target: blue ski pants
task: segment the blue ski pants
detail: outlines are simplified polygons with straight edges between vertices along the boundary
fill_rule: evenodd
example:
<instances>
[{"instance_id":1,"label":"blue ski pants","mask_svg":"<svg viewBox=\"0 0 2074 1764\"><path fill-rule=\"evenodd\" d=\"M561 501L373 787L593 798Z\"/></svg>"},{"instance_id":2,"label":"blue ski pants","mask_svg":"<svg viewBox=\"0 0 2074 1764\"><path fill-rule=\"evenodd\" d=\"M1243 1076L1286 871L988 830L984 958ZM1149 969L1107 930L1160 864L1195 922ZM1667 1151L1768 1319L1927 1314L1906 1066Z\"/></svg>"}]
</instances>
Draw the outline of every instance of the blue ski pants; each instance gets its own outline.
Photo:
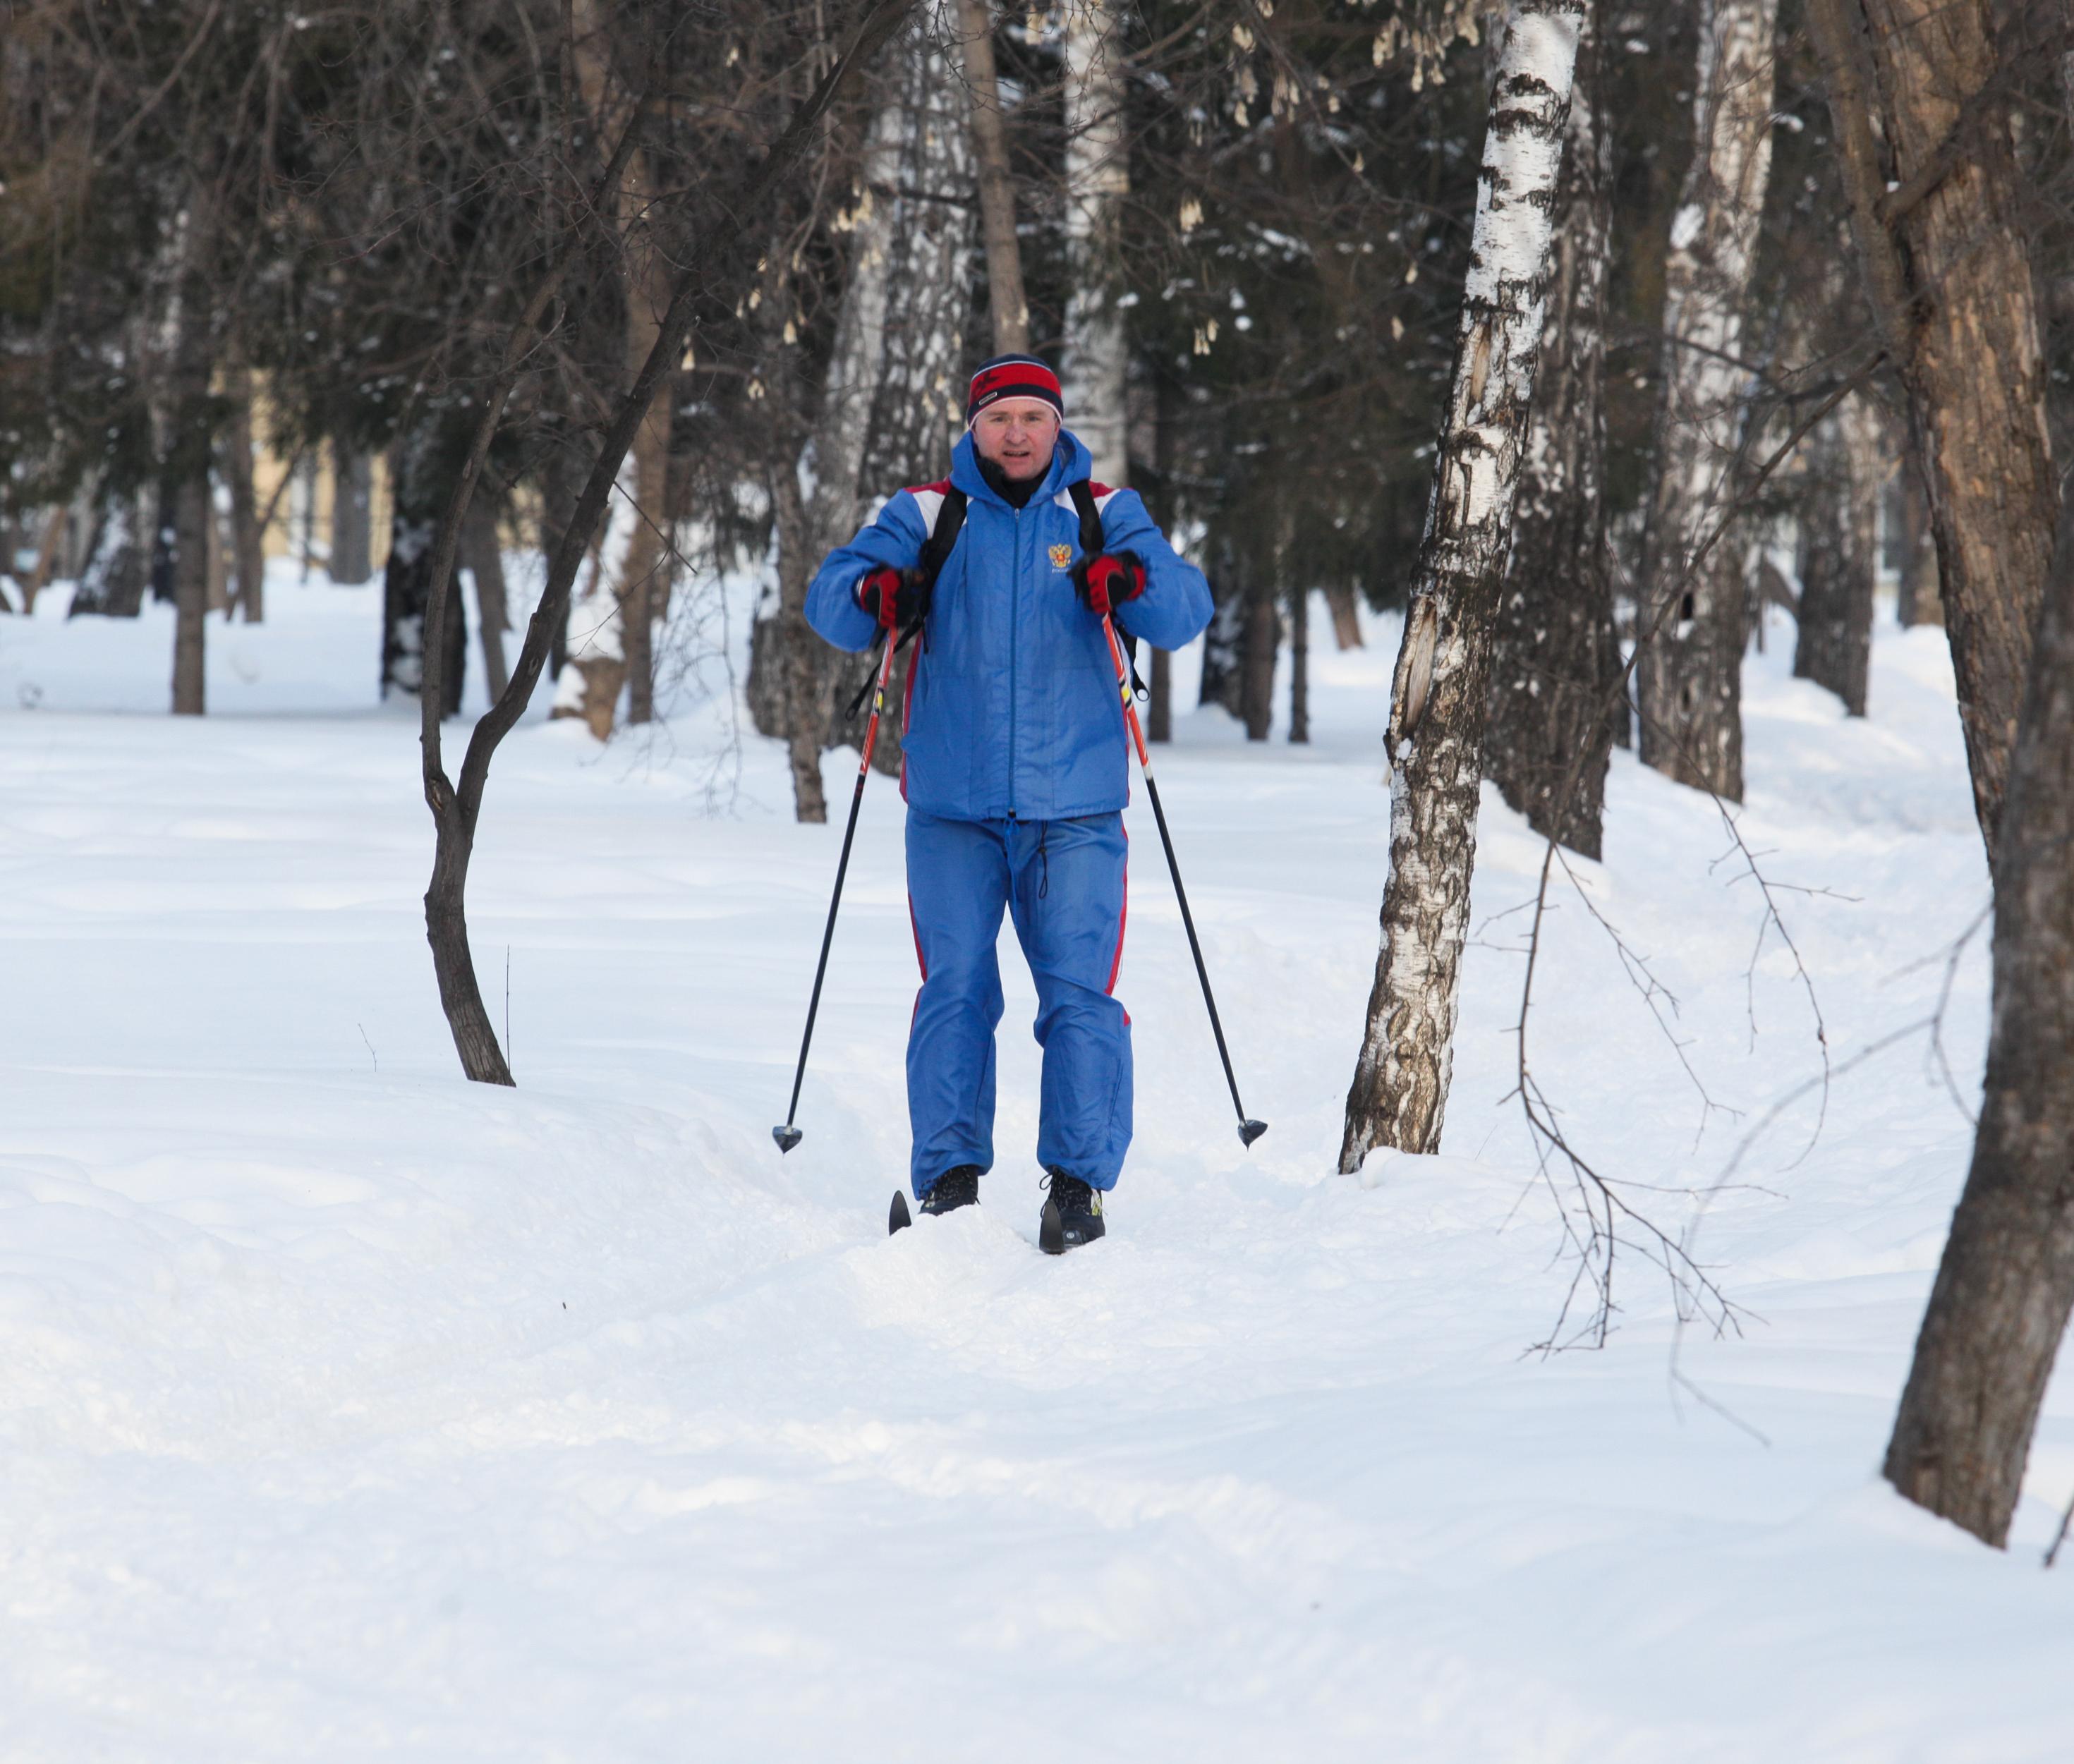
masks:
<instances>
[{"instance_id":1,"label":"blue ski pants","mask_svg":"<svg viewBox=\"0 0 2074 1764\"><path fill-rule=\"evenodd\" d=\"M1132 1068L1129 1017L1111 994L1120 965L1126 911L1126 840L1119 812L1047 821L955 820L909 808L905 841L911 910L922 977L907 1051L913 1190L919 1200L947 1170L969 1163L986 1171L994 1163L995 1031L1005 1008L996 951L1004 907L1009 911L1039 994L1034 1036L1043 1051L1038 1161L1106 1191L1115 1185L1132 1134Z\"/></svg>"}]
</instances>

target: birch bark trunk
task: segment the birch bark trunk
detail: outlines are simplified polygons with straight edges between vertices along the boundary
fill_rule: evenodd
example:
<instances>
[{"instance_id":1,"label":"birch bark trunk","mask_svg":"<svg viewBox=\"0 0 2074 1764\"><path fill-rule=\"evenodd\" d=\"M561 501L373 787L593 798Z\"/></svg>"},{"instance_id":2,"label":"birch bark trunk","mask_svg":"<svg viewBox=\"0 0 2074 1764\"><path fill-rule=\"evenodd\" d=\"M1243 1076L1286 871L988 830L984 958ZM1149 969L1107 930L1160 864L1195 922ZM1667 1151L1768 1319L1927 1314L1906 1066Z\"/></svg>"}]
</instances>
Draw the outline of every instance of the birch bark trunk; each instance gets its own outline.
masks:
<instances>
[{"instance_id":1,"label":"birch bark trunk","mask_svg":"<svg viewBox=\"0 0 2074 1764\"><path fill-rule=\"evenodd\" d=\"M1090 449L1093 479L1117 487L1128 483L1126 387L1128 357L1123 310L1117 305L1122 213L1130 190L1121 17L1113 0L1071 0L1065 33L1065 228L1072 279L1060 377L1073 431Z\"/></svg>"},{"instance_id":2,"label":"birch bark trunk","mask_svg":"<svg viewBox=\"0 0 2074 1764\"><path fill-rule=\"evenodd\" d=\"M2064 531L2030 664L2027 695L2009 770L1996 865L1993 1014L1982 1109L1971 1167L1936 1276L1885 1461L1884 1473L1902 1494L1998 1547L2006 1544L2043 1394L2074 1304L2074 585Z\"/></svg>"},{"instance_id":3,"label":"birch bark trunk","mask_svg":"<svg viewBox=\"0 0 2074 1764\"><path fill-rule=\"evenodd\" d=\"M823 819L818 755L824 748L854 742L857 731L841 721L843 663L804 623L804 593L821 556L852 536L873 493L930 481L944 472L946 449L961 426L965 312L971 283L973 222L969 205L973 171L962 85L954 68L930 34L927 12L917 14L891 48L850 207L835 222L850 238L849 265L812 440L801 449L796 485L775 485L779 583L753 634L750 701L760 731L786 738L791 748L799 818ZM900 731L882 722L872 763L890 775L900 768ZM902 697L912 651L897 663L894 696Z\"/></svg>"},{"instance_id":4,"label":"birch bark trunk","mask_svg":"<svg viewBox=\"0 0 2074 1764\"><path fill-rule=\"evenodd\" d=\"M991 0L958 0L959 26L969 101L972 144L977 164L994 353L1027 352L1031 344L1006 125L995 64Z\"/></svg>"},{"instance_id":5,"label":"birch bark trunk","mask_svg":"<svg viewBox=\"0 0 2074 1764\"><path fill-rule=\"evenodd\" d=\"M905 52L890 64L903 83L902 137L895 185L881 196L892 203L892 262L886 300L885 342L857 495L844 520L861 519L866 499L882 490L933 481L948 473L948 450L962 431L969 313L977 224L970 206L974 169L963 84L943 46L925 32L926 12L911 25ZM886 776L898 776L903 762L903 729L892 717L882 722L872 764ZM918 658L912 645L896 663L892 690L904 704L907 678ZM853 743L857 730L837 730L834 740ZM831 543L849 536L834 531Z\"/></svg>"},{"instance_id":6,"label":"birch bark trunk","mask_svg":"<svg viewBox=\"0 0 2074 1764\"><path fill-rule=\"evenodd\" d=\"M1743 547L1719 543L1695 572L1691 560L1725 507L1741 435L1746 373L1740 365L1744 312L1769 176L1777 0L1701 0L1696 84L1696 147L1672 226L1666 271L1663 360L1656 428L1656 476L1642 568L1641 630L1655 629L1637 666L1642 762L1677 780L1739 802L1744 792L1739 677L1749 620Z\"/></svg>"},{"instance_id":7,"label":"birch bark trunk","mask_svg":"<svg viewBox=\"0 0 2074 1764\"><path fill-rule=\"evenodd\" d=\"M1553 205L1583 13L1580 0L1516 0L1508 14L1494 81L1448 409L1439 441L1428 515L1394 679L1387 746L1391 763L1391 868L1382 906L1382 943L1346 1115L1340 1168L1352 1173L1378 1143L1422 1153L1438 1147L1447 1097L1475 845L1494 622L1504 572L1547 304Z\"/></svg>"},{"instance_id":8,"label":"birch bark trunk","mask_svg":"<svg viewBox=\"0 0 2074 1764\"><path fill-rule=\"evenodd\" d=\"M781 274L769 278L765 299L775 347L774 404L785 415L772 485L777 590L752 638L751 702L758 708L758 726L787 740L795 787L795 818L804 824L825 822L828 810L820 771L820 754L841 734L835 727L834 688L842 663L805 622L805 597L820 559L851 536L856 525L864 453L886 357L888 303L895 266L903 143L908 129L909 73L927 47L918 21L909 22L895 50L896 66L881 85L849 208L836 217L833 230L849 235L850 248L833 344L808 440L798 439L809 422L799 370L802 347L787 312L791 296Z\"/></svg>"},{"instance_id":9,"label":"birch bark trunk","mask_svg":"<svg viewBox=\"0 0 2074 1764\"><path fill-rule=\"evenodd\" d=\"M1611 139L1598 110L1604 57L1603 41L1588 14L1582 27L1554 213L1555 252L1548 316L1515 512L1513 547L1494 634L1487 774L1534 829L1594 860L1601 854L1604 792L1613 734L1607 696L1621 664L1615 629L1603 494L1606 444L1604 316L1611 211ZM1568 785L1568 805L1558 822L1558 804Z\"/></svg>"},{"instance_id":10,"label":"birch bark trunk","mask_svg":"<svg viewBox=\"0 0 2074 1764\"><path fill-rule=\"evenodd\" d=\"M2051 552L2059 501L2047 419L2045 370L2035 291L2020 223L2021 189L2006 104L1995 97L1998 61L1992 11L1981 0L1810 0L1808 25L1824 68L1861 266L1882 337L1909 395L1913 440L1920 457L1978 821L1992 861L2006 775Z\"/></svg>"}]
</instances>

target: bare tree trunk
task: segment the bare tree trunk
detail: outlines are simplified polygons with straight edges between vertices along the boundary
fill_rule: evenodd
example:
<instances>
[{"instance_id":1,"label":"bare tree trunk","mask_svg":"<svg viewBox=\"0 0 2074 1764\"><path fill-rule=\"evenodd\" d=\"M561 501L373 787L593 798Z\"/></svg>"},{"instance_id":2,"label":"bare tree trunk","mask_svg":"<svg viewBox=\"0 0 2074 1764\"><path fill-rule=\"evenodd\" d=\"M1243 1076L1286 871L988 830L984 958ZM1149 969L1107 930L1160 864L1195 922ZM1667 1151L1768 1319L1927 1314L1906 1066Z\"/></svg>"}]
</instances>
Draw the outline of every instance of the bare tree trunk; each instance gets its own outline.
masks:
<instances>
[{"instance_id":1,"label":"bare tree trunk","mask_svg":"<svg viewBox=\"0 0 2074 1764\"><path fill-rule=\"evenodd\" d=\"M429 694L421 704L420 746L424 795L436 830L432 878L425 897L427 932L445 1017L466 1074L472 1080L510 1084L512 1077L488 1017L473 967L465 915L465 886L489 768L497 748L516 724L539 680L590 538L597 531L641 423L703 316L721 312L753 287L754 252L773 194L816 142L829 106L911 11L914 0L875 0L853 27L845 46L767 151L734 207L701 238L700 260L678 271L651 353L605 421L585 481L556 547L507 690L473 725L457 781L445 774L437 701ZM428 611L441 641L452 593L446 584L469 498L517 374L568 265L568 256L546 276L508 336L504 365L483 407L435 539L433 579L442 585ZM585 200L594 205L602 192L593 190ZM605 181L619 169L617 154Z\"/></svg>"},{"instance_id":2,"label":"bare tree trunk","mask_svg":"<svg viewBox=\"0 0 2074 1764\"><path fill-rule=\"evenodd\" d=\"M630 450L609 505L601 542L591 557L589 572L569 607L567 637L568 655L557 680L549 720L582 719L598 741L609 739L617 719L618 703L626 681L626 610L617 590L639 518L630 501L638 460Z\"/></svg>"},{"instance_id":3,"label":"bare tree trunk","mask_svg":"<svg viewBox=\"0 0 2074 1764\"><path fill-rule=\"evenodd\" d=\"M171 705L174 714L199 716L205 713L205 638L208 585L207 532L211 514L205 455L181 468L174 496L174 558L176 620Z\"/></svg>"},{"instance_id":4,"label":"bare tree trunk","mask_svg":"<svg viewBox=\"0 0 2074 1764\"><path fill-rule=\"evenodd\" d=\"M332 552L328 572L335 585L357 586L371 577L373 464L370 455L334 447Z\"/></svg>"},{"instance_id":5,"label":"bare tree trunk","mask_svg":"<svg viewBox=\"0 0 2074 1764\"><path fill-rule=\"evenodd\" d=\"M1272 585L1258 576L1249 582L1245 603L1243 637L1239 685L1239 712L1249 741L1263 742L1269 738L1272 722L1274 675L1280 638L1280 618Z\"/></svg>"},{"instance_id":6,"label":"bare tree trunk","mask_svg":"<svg viewBox=\"0 0 2074 1764\"><path fill-rule=\"evenodd\" d=\"M1977 812L1992 862L2006 773L2051 550L2058 503L2046 412L2045 373L2033 284L2020 222L2021 188L2004 100L1997 98L1998 60L1993 14L1983 0L1810 0L1808 25L1823 63L1853 225L1874 316L1909 396L1914 441L1921 457Z\"/></svg>"},{"instance_id":7,"label":"bare tree trunk","mask_svg":"<svg viewBox=\"0 0 2074 1764\"><path fill-rule=\"evenodd\" d=\"M1553 282L1515 513L1512 553L1494 634L1486 769L1507 803L1538 832L1594 860L1601 855L1605 785L1613 736L1607 696L1619 669L1605 513L1605 415L1603 326L1611 210L1612 142L1598 110L1605 48L1588 13L1580 40L1556 202Z\"/></svg>"},{"instance_id":8,"label":"bare tree trunk","mask_svg":"<svg viewBox=\"0 0 2074 1764\"><path fill-rule=\"evenodd\" d=\"M1352 1173L1378 1143L1423 1153L1438 1147L1448 1091L1474 854L1493 626L1504 575L1550 275L1551 217L1582 17L1579 0L1515 0L1507 16L1494 81L1448 407L1439 440L1427 521L1394 675L1386 745L1392 767L1391 870L1382 908L1382 940L1361 1052L1349 1097L1340 1169Z\"/></svg>"},{"instance_id":9,"label":"bare tree trunk","mask_svg":"<svg viewBox=\"0 0 2074 1764\"><path fill-rule=\"evenodd\" d=\"M1290 628L1291 654L1291 672L1290 687L1291 720L1288 739L1292 745L1309 743L1308 654L1309 638L1309 592L1299 586L1291 590Z\"/></svg>"},{"instance_id":10,"label":"bare tree trunk","mask_svg":"<svg viewBox=\"0 0 2074 1764\"><path fill-rule=\"evenodd\" d=\"M1856 394L1819 424L1812 437L1800 515L1802 547L1794 673L1836 693L1853 717L1866 714L1876 568L1878 441L1877 417Z\"/></svg>"},{"instance_id":11,"label":"bare tree trunk","mask_svg":"<svg viewBox=\"0 0 2074 1764\"><path fill-rule=\"evenodd\" d=\"M506 583L502 567L498 513L494 502L485 491L478 489L469 505L460 538L461 566L470 571L476 585L481 642L489 698L493 703L502 696L509 680L503 638L510 626Z\"/></svg>"},{"instance_id":12,"label":"bare tree trunk","mask_svg":"<svg viewBox=\"0 0 2074 1764\"><path fill-rule=\"evenodd\" d=\"M1065 44L1065 227L1072 286L1067 308L1062 384L1074 432L1090 449L1093 478L1113 486L1129 482L1126 399L1128 357L1123 309L1118 305L1122 213L1130 188L1124 112L1124 56L1121 19L1113 0L1075 0L1068 12Z\"/></svg>"},{"instance_id":13,"label":"bare tree trunk","mask_svg":"<svg viewBox=\"0 0 2074 1764\"><path fill-rule=\"evenodd\" d=\"M204 267L213 218L197 200L180 219L176 231L180 266L176 296L163 333L170 342L160 432L161 539L171 539L171 588L176 616L171 697L173 714L200 716L205 713L205 639L209 584L209 537L214 518L209 470L215 449L210 387L217 359L211 289Z\"/></svg>"},{"instance_id":14,"label":"bare tree trunk","mask_svg":"<svg viewBox=\"0 0 2074 1764\"><path fill-rule=\"evenodd\" d=\"M2074 578L2066 531L2043 607L1997 843L1993 1016L1982 1106L1972 1163L1934 1284L1886 1459L1885 1474L1902 1494L1998 1547L2006 1543L2043 1398L2074 1303Z\"/></svg>"},{"instance_id":15,"label":"bare tree trunk","mask_svg":"<svg viewBox=\"0 0 2074 1764\"><path fill-rule=\"evenodd\" d=\"M1148 742L1167 742L1171 741L1171 668L1169 651L1155 647L1151 650L1148 687L1150 696L1146 729Z\"/></svg>"},{"instance_id":16,"label":"bare tree trunk","mask_svg":"<svg viewBox=\"0 0 2074 1764\"><path fill-rule=\"evenodd\" d=\"M395 691L416 698L425 678L424 626L432 588L431 572L432 546L441 512L452 485L452 438L430 425L407 434L392 452L390 477L393 503L390 545L384 576L384 618L381 688L385 700ZM442 701L448 715L458 715L465 665L465 621L457 604L445 625L440 661Z\"/></svg>"},{"instance_id":17,"label":"bare tree trunk","mask_svg":"<svg viewBox=\"0 0 2074 1764\"><path fill-rule=\"evenodd\" d=\"M69 508L62 503L48 511L36 563L26 582L22 585L23 594L23 614L32 615L36 597L52 580L71 517Z\"/></svg>"},{"instance_id":18,"label":"bare tree trunk","mask_svg":"<svg viewBox=\"0 0 2074 1764\"><path fill-rule=\"evenodd\" d=\"M1217 544L1208 577L1213 602L1213 618L1204 634L1198 702L1201 705L1219 704L1236 719L1242 715L1242 688L1250 592L1250 565L1227 536Z\"/></svg>"},{"instance_id":19,"label":"bare tree trunk","mask_svg":"<svg viewBox=\"0 0 2074 1764\"><path fill-rule=\"evenodd\" d=\"M627 693L629 723L645 724L653 718L653 626L659 580L667 580L667 488L670 411L666 380L643 415L613 514L609 568L598 570L576 615L579 625L588 622L591 639L561 675L552 717L582 718L600 741L611 735L622 688ZM626 379L630 384L653 348L670 287L667 266L652 233L655 196L647 155L637 146L612 196L617 219ZM620 137L632 99L614 75L610 27L596 0L576 0L572 13L575 66L583 98L600 143Z\"/></svg>"},{"instance_id":20,"label":"bare tree trunk","mask_svg":"<svg viewBox=\"0 0 2074 1764\"><path fill-rule=\"evenodd\" d=\"M1746 371L1740 366L1744 311L1769 176L1777 0L1701 0L1694 155L1672 226L1666 267L1665 344L1656 431L1656 480L1644 551L1639 622L1657 630L1637 667L1642 762L1675 779L1740 802L1743 791L1740 686L1749 605L1743 547L1718 543L1695 571L1692 561L1725 502L1741 435ZM1675 596L1677 607L1659 622L1659 613Z\"/></svg>"},{"instance_id":21,"label":"bare tree trunk","mask_svg":"<svg viewBox=\"0 0 2074 1764\"><path fill-rule=\"evenodd\" d=\"M1944 626L1943 604L1939 589L1936 556L1919 461L1912 446L1907 451L1899 473L1901 489L1902 559L1897 609L1898 622L1905 628L1921 624Z\"/></svg>"},{"instance_id":22,"label":"bare tree trunk","mask_svg":"<svg viewBox=\"0 0 2074 1764\"><path fill-rule=\"evenodd\" d=\"M204 519L201 531L205 556L205 609L209 612L227 616L231 609L230 566L215 499L213 481L205 476Z\"/></svg>"},{"instance_id":23,"label":"bare tree trunk","mask_svg":"<svg viewBox=\"0 0 2074 1764\"><path fill-rule=\"evenodd\" d=\"M634 520L622 570L620 593L630 725L646 725L654 720L654 630L659 612L666 607L671 569L667 505L670 401L667 387L655 399L637 437L632 456ZM630 377L647 354L643 345L630 369Z\"/></svg>"},{"instance_id":24,"label":"bare tree trunk","mask_svg":"<svg viewBox=\"0 0 2074 1764\"><path fill-rule=\"evenodd\" d=\"M539 544L543 558L556 556L572 521L580 481L580 469L572 444L565 439L551 445L540 469L539 481L540 498ZM559 682L568 659L568 606L564 607L552 632L546 667L549 680Z\"/></svg>"},{"instance_id":25,"label":"bare tree trunk","mask_svg":"<svg viewBox=\"0 0 2074 1764\"><path fill-rule=\"evenodd\" d=\"M96 535L89 542L80 584L68 612L68 618L87 614L129 618L138 617L149 579L153 544L152 494L147 489L109 491Z\"/></svg>"},{"instance_id":26,"label":"bare tree trunk","mask_svg":"<svg viewBox=\"0 0 2074 1764\"><path fill-rule=\"evenodd\" d=\"M819 766L829 713L829 670L822 663L824 648L805 621L804 602L811 578L809 522L796 473L786 463L774 474L772 493L777 533L779 609L772 635L783 692L784 725L795 791L796 820L803 824L822 824L827 820L827 802Z\"/></svg>"},{"instance_id":27,"label":"bare tree trunk","mask_svg":"<svg viewBox=\"0 0 2074 1764\"><path fill-rule=\"evenodd\" d=\"M994 57L990 0L957 0L960 31L969 100L970 130L977 167L994 349L997 353L1028 351L1031 344L1010 160Z\"/></svg>"},{"instance_id":28,"label":"bare tree trunk","mask_svg":"<svg viewBox=\"0 0 2074 1764\"><path fill-rule=\"evenodd\" d=\"M1341 652L1365 647L1360 625L1355 592L1350 585L1343 583L1329 585L1323 591L1332 617L1336 647Z\"/></svg>"},{"instance_id":29,"label":"bare tree trunk","mask_svg":"<svg viewBox=\"0 0 2074 1764\"><path fill-rule=\"evenodd\" d=\"M238 614L247 624L263 622L265 611L263 534L254 478L254 442L251 374L241 366L229 374L230 410L223 440L223 469L229 494Z\"/></svg>"},{"instance_id":30,"label":"bare tree trunk","mask_svg":"<svg viewBox=\"0 0 2074 1764\"><path fill-rule=\"evenodd\" d=\"M666 611L672 570L667 496L671 403L667 379L650 406L635 438L631 458L632 524L615 591L620 608L630 725L646 725L654 718L654 628L658 616ZM669 293L667 266L643 220L655 202L647 156L637 151L632 157L622 202L622 235L628 256L624 274L626 304L626 377L630 384L651 350Z\"/></svg>"}]
</instances>

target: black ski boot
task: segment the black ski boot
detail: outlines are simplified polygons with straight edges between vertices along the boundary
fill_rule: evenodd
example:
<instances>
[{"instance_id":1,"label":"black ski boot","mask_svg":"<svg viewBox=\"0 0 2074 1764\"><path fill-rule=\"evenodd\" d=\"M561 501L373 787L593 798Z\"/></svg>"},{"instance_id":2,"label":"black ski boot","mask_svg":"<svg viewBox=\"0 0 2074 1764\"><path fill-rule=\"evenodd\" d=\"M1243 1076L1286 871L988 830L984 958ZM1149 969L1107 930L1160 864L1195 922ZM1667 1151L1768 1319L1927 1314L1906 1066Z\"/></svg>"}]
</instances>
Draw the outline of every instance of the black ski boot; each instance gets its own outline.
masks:
<instances>
[{"instance_id":1,"label":"black ski boot","mask_svg":"<svg viewBox=\"0 0 2074 1764\"><path fill-rule=\"evenodd\" d=\"M978 1202L978 1184L981 1171L979 1166L969 1164L954 1167L939 1176L919 1204L919 1210L925 1215L940 1215Z\"/></svg>"},{"instance_id":2,"label":"black ski boot","mask_svg":"<svg viewBox=\"0 0 2074 1764\"><path fill-rule=\"evenodd\" d=\"M1101 1194L1088 1184L1056 1169L1049 1170L1042 1186L1048 1186L1050 1195L1040 1217L1039 1247L1044 1253L1055 1255L1101 1237L1105 1233Z\"/></svg>"}]
</instances>

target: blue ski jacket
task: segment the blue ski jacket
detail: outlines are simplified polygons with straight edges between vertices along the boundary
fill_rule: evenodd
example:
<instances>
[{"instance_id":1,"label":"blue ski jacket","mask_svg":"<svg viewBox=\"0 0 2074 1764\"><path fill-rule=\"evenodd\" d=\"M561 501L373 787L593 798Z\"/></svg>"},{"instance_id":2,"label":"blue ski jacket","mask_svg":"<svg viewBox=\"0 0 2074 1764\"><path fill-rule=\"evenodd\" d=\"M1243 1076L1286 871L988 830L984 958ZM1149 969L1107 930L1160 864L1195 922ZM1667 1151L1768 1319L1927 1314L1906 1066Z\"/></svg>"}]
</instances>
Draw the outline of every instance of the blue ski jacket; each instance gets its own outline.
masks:
<instances>
[{"instance_id":1,"label":"blue ski jacket","mask_svg":"<svg viewBox=\"0 0 2074 1764\"><path fill-rule=\"evenodd\" d=\"M910 672L903 727L903 795L925 813L953 819L1047 820L1119 812L1128 801L1128 755L1115 670L1099 620L1080 603L1070 574L1080 552L1080 523L1067 486L1089 474L1088 448L1063 430L1048 473L1025 508L1015 509L985 482L969 433L956 443L948 481L896 494L857 535L827 558L808 589L807 618L820 636L847 651L866 648L878 626L856 603L855 586L870 569L915 568L948 488L956 485L969 499L963 527L936 582L920 648ZM1180 648L1201 633L1213 614L1212 600L1203 573L1175 554L1134 491L1093 485L1108 551L1134 552L1146 568L1146 588L1117 613L1118 628L1161 648Z\"/></svg>"}]
</instances>

